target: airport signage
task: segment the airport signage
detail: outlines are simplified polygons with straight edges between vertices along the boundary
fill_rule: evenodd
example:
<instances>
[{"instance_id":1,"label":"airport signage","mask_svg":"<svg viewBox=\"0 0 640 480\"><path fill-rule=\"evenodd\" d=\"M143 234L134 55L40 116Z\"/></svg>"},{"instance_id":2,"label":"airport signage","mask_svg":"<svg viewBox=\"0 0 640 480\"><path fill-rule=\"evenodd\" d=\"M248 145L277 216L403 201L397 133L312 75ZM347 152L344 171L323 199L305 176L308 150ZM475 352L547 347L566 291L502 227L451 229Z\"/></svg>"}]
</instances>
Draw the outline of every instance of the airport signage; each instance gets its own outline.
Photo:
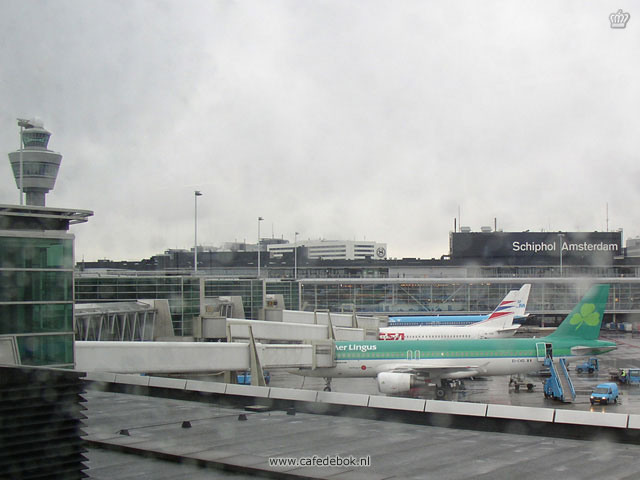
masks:
<instances>
[{"instance_id":1,"label":"airport signage","mask_svg":"<svg viewBox=\"0 0 640 480\"><path fill-rule=\"evenodd\" d=\"M610 263L614 256L622 255L622 232L513 232L482 232L460 233L451 233L451 258L474 258L487 260L494 259L523 259L528 258L533 260L558 259L562 257L568 261L579 261L603 263Z\"/></svg>"},{"instance_id":2,"label":"airport signage","mask_svg":"<svg viewBox=\"0 0 640 480\"><path fill-rule=\"evenodd\" d=\"M516 241L512 242L512 248L514 252L554 252L560 250L567 252L576 251L580 252L593 251L611 251L618 252L620 248L617 243L606 243L601 241L596 243L590 243L586 241L572 243L560 240L554 243L538 243L522 242Z\"/></svg>"},{"instance_id":3,"label":"airport signage","mask_svg":"<svg viewBox=\"0 0 640 480\"><path fill-rule=\"evenodd\" d=\"M364 353L377 350L377 346L370 344L364 344L351 343L347 344L336 344L336 350L341 351L358 351Z\"/></svg>"}]
</instances>

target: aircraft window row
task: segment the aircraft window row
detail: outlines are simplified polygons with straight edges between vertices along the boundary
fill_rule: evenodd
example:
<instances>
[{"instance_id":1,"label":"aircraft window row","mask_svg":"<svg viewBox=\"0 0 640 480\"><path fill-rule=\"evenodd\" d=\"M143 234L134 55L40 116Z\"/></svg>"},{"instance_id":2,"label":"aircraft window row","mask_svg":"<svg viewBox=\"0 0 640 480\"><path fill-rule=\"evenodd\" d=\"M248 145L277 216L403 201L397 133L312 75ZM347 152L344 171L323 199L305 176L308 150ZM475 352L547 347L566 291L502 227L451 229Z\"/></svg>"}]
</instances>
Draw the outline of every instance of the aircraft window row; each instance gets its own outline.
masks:
<instances>
[{"instance_id":1,"label":"aircraft window row","mask_svg":"<svg viewBox=\"0 0 640 480\"><path fill-rule=\"evenodd\" d=\"M419 351L419 357L424 358L460 357L494 356L513 357L533 356L533 353L529 351L518 351L496 352L483 351L479 352L460 351L430 352ZM340 358L360 358L364 357L373 358L399 358L398 352L339 352ZM414 351L409 351L409 355L414 355Z\"/></svg>"},{"instance_id":2,"label":"aircraft window row","mask_svg":"<svg viewBox=\"0 0 640 480\"><path fill-rule=\"evenodd\" d=\"M456 322L435 322L429 323L407 322L389 322L389 326L400 326L398 325L405 326L462 326L469 325L472 323Z\"/></svg>"},{"instance_id":3,"label":"aircraft window row","mask_svg":"<svg viewBox=\"0 0 640 480\"><path fill-rule=\"evenodd\" d=\"M461 335L463 334L458 334L456 335L408 335L407 334L406 339L445 339L443 338L451 339L456 338L454 339L471 338L471 334Z\"/></svg>"},{"instance_id":4,"label":"aircraft window row","mask_svg":"<svg viewBox=\"0 0 640 480\"><path fill-rule=\"evenodd\" d=\"M396 358L398 357L397 353L391 352L346 352L341 354L340 358L360 358L364 357L373 358Z\"/></svg>"}]
</instances>

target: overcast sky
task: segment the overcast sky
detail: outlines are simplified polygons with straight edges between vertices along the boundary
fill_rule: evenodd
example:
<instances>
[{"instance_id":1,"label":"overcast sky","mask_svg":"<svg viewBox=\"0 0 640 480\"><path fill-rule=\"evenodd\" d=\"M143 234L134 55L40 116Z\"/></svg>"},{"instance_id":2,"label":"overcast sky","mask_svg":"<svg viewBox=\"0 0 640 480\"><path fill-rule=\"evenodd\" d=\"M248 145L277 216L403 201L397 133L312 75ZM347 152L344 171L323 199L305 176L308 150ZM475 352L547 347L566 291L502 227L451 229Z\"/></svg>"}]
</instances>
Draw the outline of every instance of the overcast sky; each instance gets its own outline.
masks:
<instances>
[{"instance_id":1,"label":"overcast sky","mask_svg":"<svg viewBox=\"0 0 640 480\"><path fill-rule=\"evenodd\" d=\"M257 241L257 217L262 215L261 236L307 239L363 239L388 243L388 256L429 258L448 253L448 236L460 211L461 224L476 230L487 224L508 231L602 231L609 230L624 228L624 239L640 235L640 4L629 1L262 1L43 1L3 0L0 21L0 142L5 160L0 162L0 204L18 204L19 196L6 153L19 148L17 117L39 117L53 134L48 148L64 154L55 190L47 195L47 206L94 210L88 223L75 226L77 260L145 258L171 248L192 248L194 241L194 190L203 191L198 201L198 242L214 246L226 241ZM609 14L621 8L632 15L625 29L610 29Z\"/></svg>"}]
</instances>

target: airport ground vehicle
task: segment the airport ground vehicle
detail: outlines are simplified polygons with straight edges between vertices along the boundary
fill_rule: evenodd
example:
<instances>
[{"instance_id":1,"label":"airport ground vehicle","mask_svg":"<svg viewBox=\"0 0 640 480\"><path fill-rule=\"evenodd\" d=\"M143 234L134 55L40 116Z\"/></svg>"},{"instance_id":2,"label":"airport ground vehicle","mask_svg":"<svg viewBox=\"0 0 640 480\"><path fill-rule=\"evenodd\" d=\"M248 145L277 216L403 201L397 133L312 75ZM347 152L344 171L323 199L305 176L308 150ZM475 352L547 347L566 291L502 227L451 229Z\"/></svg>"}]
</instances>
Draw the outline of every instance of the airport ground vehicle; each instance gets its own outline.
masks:
<instances>
[{"instance_id":1,"label":"airport ground vehicle","mask_svg":"<svg viewBox=\"0 0 640 480\"><path fill-rule=\"evenodd\" d=\"M242 372L237 374L237 384L244 385L251 385L251 373L248 371L244 372ZM270 383L270 374L268 371L264 371L264 375L265 381L267 385Z\"/></svg>"},{"instance_id":2,"label":"airport ground vehicle","mask_svg":"<svg viewBox=\"0 0 640 480\"><path fill-rule=\"evenodd\" d=\"M617 382L621 384L634 385L640 385L640 369L636 368L621 368L614 371L610 371L610 379Z\"/></svg>"},{"instance_id":3,"label":"airport ground vehicle","mask_svg":"<svg viewBox=\"0 0 640 480\"><path fill-rule=\"evenodd\" d=\"M586 361L577 365L576 366L576 372L579 373L586 373L584 372L593 373L599 370L599 362L597 358L592 357Z\"/></svg>"},{"instance_id":4,"label":"airport ground vehicle","mask_svg":"<svg viewBox=\"0 0 640 480\"><path fill-rule=\"evenodd\" d=\"M519 392L522 387L524 387L529 391L533 391L535 385L531 381L526 379L524 375L520 374L521 375L515 375L511 376L509 383L509 387L513 386L515 391Z\"/></svg>"},{"instance_id":5,"label":"airport ground vehicle","mask_svg":"<svg viewBox=\"0 0 640 480\"><path fill-rule=\"evenodd\" d=\"M616 383L612 382L608 382L597 385L590 395L590 402L592 405L596 403L603 404L618 403L618 387Z\"/></svg>"}]
</instances>

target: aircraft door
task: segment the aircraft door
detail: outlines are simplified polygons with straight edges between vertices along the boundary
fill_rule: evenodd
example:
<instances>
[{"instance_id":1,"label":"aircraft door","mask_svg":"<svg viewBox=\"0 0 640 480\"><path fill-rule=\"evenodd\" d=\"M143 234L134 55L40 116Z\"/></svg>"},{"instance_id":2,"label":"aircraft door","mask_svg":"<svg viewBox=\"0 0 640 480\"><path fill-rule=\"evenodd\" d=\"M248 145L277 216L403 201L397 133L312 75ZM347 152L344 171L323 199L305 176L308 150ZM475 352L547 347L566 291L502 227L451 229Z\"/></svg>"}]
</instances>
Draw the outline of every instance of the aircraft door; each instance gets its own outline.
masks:
<instances>
[{"instance_id":1,"label":"aircraft door","mask_svg":"<svg viewBox=\"0 0 640 480\"><path fill-rule=\"evenodd\" d=\"M546 344L544 343L536 343L536 352L537 360L541 362L545 361L546 355Z\"/></svg>"},{"instance_id":2,"label":"aircraft door","mask_svg":"<svg viewBox=\"0 0 640 480\"><path fill-rule=\"evenodd\" d=\"M547 343L540 342L536 344L536 355L538 361L543 362L547 357L552 358L552 343Z\"/></svg>"},{"instance_id":3,"label":"aircraft door","mask_svg":"<svg viewBox=\"0 0 640 480\"><path fill-rule=\"evenodd\" d=\"M412 350L407 350L406 355L407 360L419 360L420 358L420 351L418 350L410 351Z\"/></svg>"}]
</instances>

